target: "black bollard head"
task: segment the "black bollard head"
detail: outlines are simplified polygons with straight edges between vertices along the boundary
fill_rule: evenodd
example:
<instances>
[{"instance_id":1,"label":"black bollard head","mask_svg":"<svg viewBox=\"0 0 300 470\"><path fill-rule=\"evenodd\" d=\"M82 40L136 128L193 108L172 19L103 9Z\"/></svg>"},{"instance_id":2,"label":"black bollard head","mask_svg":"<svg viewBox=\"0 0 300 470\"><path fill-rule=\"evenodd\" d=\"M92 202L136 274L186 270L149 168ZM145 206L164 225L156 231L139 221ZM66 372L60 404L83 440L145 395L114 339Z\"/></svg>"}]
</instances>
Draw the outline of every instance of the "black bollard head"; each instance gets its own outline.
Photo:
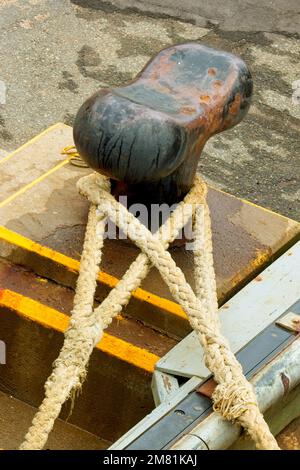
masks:
<instances>
[{"instance_id":1,"label":"black bollard head","mask_svg":"<svg viewBox=\"0 0 300 470\"><path fill-rule=\"evenodd\" d=\"M252 92L252 81L250 72L244 62L239 58L229 53L217 50L195 43L188 43L166 48L152 59L132 82L122 87L99 91L86 101L79 110L74 123L74 142L81 156L94 169L118 182L114 185L116 189L121 186L123 191L136 194L137 199L144 200L146 191L149 202L176 202L184 196L192 185L200 155L205 143L210 136L234 126L242 120L249 108Z\"/></svg>"},{"instance_id":2,"label":"black bollard head","mask_svg":"<svg viewBox=\"0 0 300 470\"><path fill-rule=\"evenodd\" d=\"M75 143L79 152L92 168L115 179L131 184L137 184L145 182L156 182L172 173L182 161L185 147L186 134L183 128L163 114L118 95L111 91L104 92L100 91L94 95L80 108L75 121L74 134Z\"/></svg>"}]
</instances>

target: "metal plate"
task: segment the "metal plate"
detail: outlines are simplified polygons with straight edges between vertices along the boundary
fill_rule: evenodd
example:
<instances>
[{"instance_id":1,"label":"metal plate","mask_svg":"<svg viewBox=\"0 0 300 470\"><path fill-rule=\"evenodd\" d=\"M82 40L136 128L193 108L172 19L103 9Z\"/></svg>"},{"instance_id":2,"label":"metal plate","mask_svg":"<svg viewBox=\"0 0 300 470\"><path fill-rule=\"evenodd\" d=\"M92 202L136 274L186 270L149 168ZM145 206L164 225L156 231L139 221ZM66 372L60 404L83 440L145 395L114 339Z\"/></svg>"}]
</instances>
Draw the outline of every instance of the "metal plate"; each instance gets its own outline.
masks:
<instances>
[{"instance_id":1,"label":"metal plate","mask_svg":"<svg viewBox=\"0 0 300 470\"><path fill-rule=\"evenodd\" d=\"M186 433L213 411L211 399L200 394L196 390L188 395L172 410L152 427L144 432L139 438L126 447L127 450L143 450L141 449L154 450L169 448L173 441L177 440L181 434ZM255 338L237 354L237 358L242 365L244 373L249 381L254 374L273 358L286 346L294 340L296 334L278 327L275 322L269 326ZM291 308L300 311L300 301Z\"/></svg>"},{"instance_id":2,"label":"metal plate","mask_svg":"<svg viewBox=\"0 0 300 470\"><path fill-rule=\"evenodd\" d=\"M278 318L292 304L298 300L300 289L299 267L300 263L300 241L290 249L237 294L227 303L219 309L223 335L228 339L234 354L238 351L269 324ZM194 331L184 339L162 358L156 365L157 370L177 376L189 377L196 376L205 379L211 374L205 366L203 359L203 352L196 333Z\"/></svg>"},{"instance_id":3,"label":"metal plate","mask_svg":"<svg viewBox=\"0 0 300 470\"><path fill-rule=\"evenodd\" d=\"M18 263L33 269L39 274L70 287L74 287L76 279L74 268L80 257L85 229L89 204L76 190L76 181L91 170L74 167L63 161L61 153L62 148L73 144L71 128L62 124L58 124L49 129L0 162L2 175L5 181L0 192L0 212L1 224L7 229L28 239L21 242L11 233L9 237L0 234L0 255ZM277 256L284 249L292 243L300 232L300 226L296 222L215 189L209 187L208 202L211 210L213 238L214 257L217 279L219 301L222 303L236 292ZM181 338L187 335L191 330L185 315L173 300L167 287L156 270L153 268L141 286L145 290L142 295L134 294L126 309L128 314L169 334ZM103 281L108 275L113 276L116 283L140 251L133 244L118 240L105 240L101 269L106 273L101 278L97 295L100 301L104 298L112 286ZM188 281L193 285L193 257L191 252L178 247L170 250L176 262L182 268ZM63 254L69 258L68 263L58 266L56 262ZM32 241L39 244L37 253L32 248Z\"/></svg>"}]
</instances>

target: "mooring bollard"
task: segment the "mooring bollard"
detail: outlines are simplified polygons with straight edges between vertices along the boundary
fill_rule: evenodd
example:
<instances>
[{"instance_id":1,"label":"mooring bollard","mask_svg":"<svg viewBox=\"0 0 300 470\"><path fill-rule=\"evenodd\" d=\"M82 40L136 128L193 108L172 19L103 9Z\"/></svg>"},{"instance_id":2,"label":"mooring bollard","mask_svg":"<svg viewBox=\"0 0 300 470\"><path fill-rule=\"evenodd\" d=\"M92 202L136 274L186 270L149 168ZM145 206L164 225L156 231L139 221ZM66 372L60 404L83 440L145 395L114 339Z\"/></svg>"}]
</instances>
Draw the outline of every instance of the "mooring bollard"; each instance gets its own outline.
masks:
<instances>
[{"instance_id":1,"label":"mooring bollard","mask_svg":"<svg viewBox=\"0 0 300 470\"><path fill-rule=\"evenodd\" d=\"M199 176L195 176L199 156L206 141L211 135L233 126L241 120L249 106L252 88L251 76L244 62L231 55L193 43L171 47L160 52L131 84L117 89L99 91L81 107L75 120L74 139L79 153L90 166L102 174L93 174L82 178L76 183L80 193L88 198L91 203L70 325L65 334L65 340L52 372L45 384L45 397L20 448L24 450L43 448L63 404L81 385L85 378L88 362L94 347L102 337L104 330L128 302L133 291L137 289L152 267L157 268L175 300L184 310L203 347L206 366L211 370L217 383L213 396L214 410L230 421L237 421L246 429L259 449L279 449L277 444L259 410L253 388L243 375L242 368L232 352L228 340L222 336L219 322L216 282L213 261L210 215L206 199L207 187ZM141 251L118 283L98 307L94 308L96 281L101 261L105 227L109 219L125 233L131 232L130 238ZM195 230L194 273L196 288L194 292L167 249L189 217L185 212L186 205L191 203L193 210L192 218ZM175 203L181 201L160 228L153 234L135 217L114 198L122 192L139 202L145 201L148 205L156 202ZM163 227L167 229L167 238L163 237Z\"/></svg>"},{"instance_id":2,"label":"mooring bollard","mask_svg":"<svg viewBox=\"0 0 300 470\"><path fill-rule=\"evenodd\" d=\"M207 140L213 135L236 125L242 120L249 108L252 92L252 81L250 72L245 63L239 58L229 53L213 49L197 43L186 43L164 49L149 62L133 81L126 85L118 88L99 90L82 105L76 117L74 127L74 142L81 156L93 169L111 178L112 192L115 196L126 195L131 203L139 202L148 205L152 203L165 203L172 204L182 200L192 186L201 152Z\"/></svg>"}]
</instances>

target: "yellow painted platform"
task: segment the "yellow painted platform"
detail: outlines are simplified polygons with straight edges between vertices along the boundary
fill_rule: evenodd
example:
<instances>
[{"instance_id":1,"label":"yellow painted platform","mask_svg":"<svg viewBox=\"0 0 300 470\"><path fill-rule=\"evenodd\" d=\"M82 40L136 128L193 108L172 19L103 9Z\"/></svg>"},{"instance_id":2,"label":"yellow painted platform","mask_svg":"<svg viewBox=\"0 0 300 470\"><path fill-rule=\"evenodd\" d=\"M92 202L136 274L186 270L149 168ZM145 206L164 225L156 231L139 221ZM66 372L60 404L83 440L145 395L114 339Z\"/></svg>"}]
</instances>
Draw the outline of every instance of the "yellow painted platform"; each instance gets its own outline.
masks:
<instances>
[{"instance_id":1,"label":"yellow painted platform","mask_svg":"<svg viewBox=\"0 0 300 470\"><path fill-rule=\"evenodd\" d=\"M60 123L48 129L20 148L0 161L4 182L0 191L0 255L17 263L23 264L37 273L74 289L78 270L89 203L76 192L76 180L91 170L73 167L61 153L62 148L72 144L72 128ZM223 303L283 251L299 237L299 224L282 216L229 195L223 192L209 188L208 201L211 208L215 265L216 269L219 303ZM124 313L176 337L184 337L190 329L183 311L173 300L157 271L153 269L142 284L142 288L133 293L133 297ZM98 281L97 298L101 301L115 285L139 252L135 246L120 241L106 240L104 254ZM183 248L175 248L171 251L177 263L183 270L189 282L193 285L193 256Z\"/></svg>"}]
</instances>

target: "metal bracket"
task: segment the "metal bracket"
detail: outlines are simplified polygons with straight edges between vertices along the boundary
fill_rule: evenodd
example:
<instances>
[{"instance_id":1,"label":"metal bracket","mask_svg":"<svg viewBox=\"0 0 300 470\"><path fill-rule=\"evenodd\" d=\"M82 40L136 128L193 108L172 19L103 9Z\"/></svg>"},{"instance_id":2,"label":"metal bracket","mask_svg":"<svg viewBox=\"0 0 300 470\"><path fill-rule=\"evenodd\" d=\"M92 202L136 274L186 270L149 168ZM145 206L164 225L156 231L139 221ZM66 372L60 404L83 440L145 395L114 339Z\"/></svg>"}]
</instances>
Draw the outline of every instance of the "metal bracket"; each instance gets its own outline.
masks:
<instances>
[{"instance_id":1,"label":"metal bracket","mask_svg":"<svg viewBox=\"0 0 300 470\"><path fill-rule=\"evenodd\" d=\"M223 333L229 340L233 351L242 365L248 380L270 361L276 361L279 353L295 340L297 330L282 328L278 324L290 314L296 315L298 321L300 316L299 281L300 242L291 248L288 254L284 254L259 275L259 280L252 281L219 310ZM195 333L191 333L168 353L157 363L153 385L155 400L158 405L154 410L116 442L110 449L168 449L182 434L191 433L197 423L201 422L212 412L210 395L212 383L201 386L212 376L204 364L202 349ZM165 383L166 378L172 383L170 396ZM176 386L182 384L176 391Z\"/></svg>"},{"instance_id":2,"label":"metal bracket","mask_svg":"<svg viewBox=\"0 0 300 470\"><path fill-rule=\"evenodd\" d=\"M277 321L276 322L277 325L289 331L294 331L292 332L300 333L300 315L290 311L287 314L282 317Z\"/></svg>"},{"instance_id":3,"label":"metal bracket","mask_svg":"<svg viewBox=\"0 0 300 470\"><path fill-rule=\"evenodd\" d=\"M210 379L192 391L179 402L158 421L149 428L144 430L142 434L126 446L126 450L136 450L149 449L154 450L163 449L167 449L182 435L187 433L211 414L212 410L211 392L214 386L214 382ZM277 357L280 352L295 340L295 334L279 327L273 322L242 349L237 353L237 357L242 366L248 381L261 369L273 359ZM300 300L296 305L300 313Z\"/></svg>"},{"instance_id":4,"label":"metal bracket","mask_svg":"<svg viewBox=\"0 0 300 470\"><path fill-rule=\"evenodd\" d=\"M167 400L169 396L179 389L179 384L177 379L172 375L168 374L155 370L152 377L151 387L154 400L156 406L157 406Z\"/></svg>"},{"instance_id":5,"label":"metal bracket","mask_svg":"<svg viewBox=\"0 0 300 470\"><path fill-rule=\"evenodd\" d=\"M263 271L259 277L259 281L255 279L246 286L223 306L219 310L222 332L229 341L233 352L236 353L254 338L269 325L274 322L287 311L297 315L297 311L291 310L290 305L295 303L299 296L299 279L300 241L294 247ZM170 376L191 378L195 376L205 380L210 376L210 371L204 366L203 351L196 333L192 332L156 363L156 370ZM288 330L295 331L294 326ZM291 320L290 325L296 325ZM295 320L296 316L290 319Z\"/></svg>"}]
</instances>

